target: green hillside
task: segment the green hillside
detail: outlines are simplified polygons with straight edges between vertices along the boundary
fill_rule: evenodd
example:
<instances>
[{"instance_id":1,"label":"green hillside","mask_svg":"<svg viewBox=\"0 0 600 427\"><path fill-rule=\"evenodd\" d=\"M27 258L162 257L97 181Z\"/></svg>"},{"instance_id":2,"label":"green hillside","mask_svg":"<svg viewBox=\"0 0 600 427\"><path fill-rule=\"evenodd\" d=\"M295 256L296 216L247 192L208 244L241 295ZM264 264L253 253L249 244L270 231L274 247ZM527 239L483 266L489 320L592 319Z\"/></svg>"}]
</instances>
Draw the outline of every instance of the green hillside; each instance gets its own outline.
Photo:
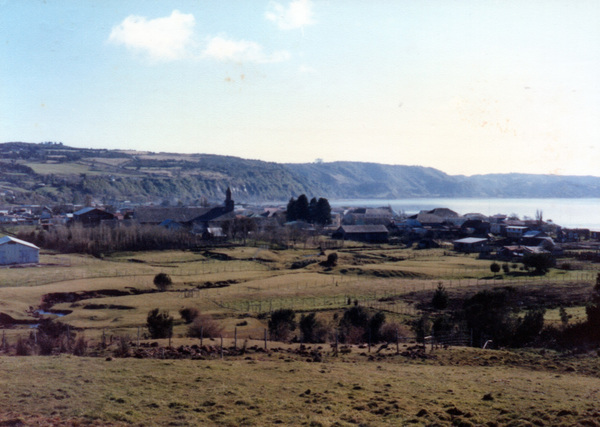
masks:
<instances>
[{"instance_id":1,"label":"green hillside","mask_svg":"<svg viewBox=\"0 0 600 427\"><path fill-rule=\"evenodd\" d=\"M466 176L452 176L434 168L355 162L344 162L297 164L283 164L216 155L139 152L133 151L76 148L57 143L45 143L37 144L12 142L0 144L0 203L81 203L89 196L108 203L127 200L138 202L180 201L184 203L197 203L202 197L212 201L221 200L227 186L232 187L237 202L284 201L303 193L335 199L372 198L443 197L600 197L600 177L559 176L518 174Z\"/></svg>"}]
</instances>

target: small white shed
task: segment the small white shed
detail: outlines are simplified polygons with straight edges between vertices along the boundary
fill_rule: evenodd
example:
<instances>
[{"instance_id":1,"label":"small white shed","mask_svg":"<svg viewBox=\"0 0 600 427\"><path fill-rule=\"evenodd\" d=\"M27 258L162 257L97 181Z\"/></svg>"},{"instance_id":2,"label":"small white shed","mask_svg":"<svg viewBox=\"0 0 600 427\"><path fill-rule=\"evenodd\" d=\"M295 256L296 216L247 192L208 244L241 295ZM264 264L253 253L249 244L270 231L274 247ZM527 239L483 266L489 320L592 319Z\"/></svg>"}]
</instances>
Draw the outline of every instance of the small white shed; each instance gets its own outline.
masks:
<instances>
[{"instance_id":1,"label":"small white shed","mask_svg":"<svg viewBox=\"0 0 600 427\"><path fill-rule=\"evenodd\" d=\"M39 248L31 243L8 236L0 238L0 265L22 264L39 263Z\"/></svg>"}]
</instances>

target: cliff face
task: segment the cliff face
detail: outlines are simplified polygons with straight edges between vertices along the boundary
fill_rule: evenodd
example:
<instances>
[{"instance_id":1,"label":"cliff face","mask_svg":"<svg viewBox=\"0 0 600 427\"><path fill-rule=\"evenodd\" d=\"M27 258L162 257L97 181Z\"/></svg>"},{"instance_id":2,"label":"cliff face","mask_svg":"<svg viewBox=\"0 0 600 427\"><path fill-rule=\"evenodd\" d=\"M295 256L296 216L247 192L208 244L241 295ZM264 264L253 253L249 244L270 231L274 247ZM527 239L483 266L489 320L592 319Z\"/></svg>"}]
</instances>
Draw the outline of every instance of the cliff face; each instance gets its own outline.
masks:
<instances>
[{"instance_id":1,"label":"cliff face","mask_svg":"<svg viewBox=\"0 0 600 427\"><path fill-rule=\"evenodd\" d=\"M221 201L229 185L237 202L284 201L302 194L332 199L440 197L600 197L600 177L593 177L511 174L480 175L469 177L448 175L438 169L416 166L405 166L355 162L342 162L299 164L282 164L215 155L137 152L114 150L82 149L56 144L0 143L0 203L80 203L90 197L109 203L126 200L141 202L166 200L193 203L204 199Z\"/></svg>"}]
</instances>

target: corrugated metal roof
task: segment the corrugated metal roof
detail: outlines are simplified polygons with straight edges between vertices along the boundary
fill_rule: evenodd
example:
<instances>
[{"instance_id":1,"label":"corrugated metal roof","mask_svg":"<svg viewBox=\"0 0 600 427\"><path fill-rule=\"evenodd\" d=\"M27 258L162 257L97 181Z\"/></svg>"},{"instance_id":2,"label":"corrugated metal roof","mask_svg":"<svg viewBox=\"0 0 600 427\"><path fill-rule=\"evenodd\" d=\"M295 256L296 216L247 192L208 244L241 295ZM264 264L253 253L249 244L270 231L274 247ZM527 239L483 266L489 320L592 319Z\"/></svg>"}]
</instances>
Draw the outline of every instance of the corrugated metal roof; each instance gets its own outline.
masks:
<instances>
[{"instance_id":1,"label":"corrugated metal roof","mask_svg":"<svg viewBox=\"0 0 600 427\"><path fill-rule=\"evenodd\" d=\"M33 244L13 237L7 236L0 238L0 245L6 244L11 242L19 244L30 247L35 249L39 249L39 247L38 247Z\"/></svg>"}]
</instances>

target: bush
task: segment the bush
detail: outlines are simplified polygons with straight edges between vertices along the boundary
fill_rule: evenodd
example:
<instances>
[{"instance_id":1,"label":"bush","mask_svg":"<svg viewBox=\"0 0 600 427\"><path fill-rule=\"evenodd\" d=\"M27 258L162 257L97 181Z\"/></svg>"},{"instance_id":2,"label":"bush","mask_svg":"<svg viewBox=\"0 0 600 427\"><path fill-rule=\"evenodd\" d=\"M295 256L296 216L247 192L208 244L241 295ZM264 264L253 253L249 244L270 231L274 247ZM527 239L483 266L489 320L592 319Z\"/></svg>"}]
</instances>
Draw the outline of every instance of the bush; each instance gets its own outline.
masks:
<instances>
[{"instance_id":1,"label":"bush","mask_svg":"<svg viewBox=\"0 0 600 427\"><path fill-rule=\"evenodd\" d=\"M187 307L189 308L183 308L179 310L179 312L182 318L185 322L186 324L190 324L191 323L200 315L200 311L196 308L192 307Z\"/></svg>"},{"instance_id":2,"label":"bush","mask_svg":"<svg viewBox=\"0 0 600 427\"><path fill-rule=\"evenodd\" d=\"M87 352L87 349L88 343L83 336L79 336L75 342L73 349L73 354L77 356L85 356Z\"/></svg>"},{"instance_id":3,"label":"bush","mask_svg":"<svg viewBox=\"0 0 600 427\"><path fill-rule=\"evenodd\" d=\"M551 254L547 253L530 253L524 255L523 260L523 265L528 269L533 268L535 274L539 274L542 275L547 273L551 267L555 266L556 262L555 258Z\"/></svg>"},{"instance_id":4,"label":"bush","mask_svg":"<svg viewBox=\"0 0 600 427\"><path fill-rule=\"evenodd\" d=\"M172 280L168 274L162 272L157 274L154 278L154 284L160 291L164 291L172 285Z\"/></svg>"},{"instance_id":5,"label":"bush","mask_svg":"<svg viewBox=\"0 0 600 427\"><path fill-rule=\"evenodd\" d=\"M284 341L288 339L292 331L296 330L295 312L290 309L281 309L273 311L273 312L269 321L268 326L271 339L276 340Z\"/></svg>"},{"instance_id":6,"label":"bush","mask_svg":"<svg viewBox=\"0 0 600 427\"><path fill-rule=\"evenodd\" d=\"M396 323L392 322L390 323L386 323L382 326L380 334L381 340L387 342L396 342L397 338L400 338L404 336L403 327Z\"/></svg>"},{"instance_id":7,"label":"bush","mask_svg":"<svg viewBox=\"0 0 600 427\"><path fill-rule=\"evenodd\" d=\"M159 308L155 308L148 313L147 320L147 327L151 338L156 339L163 338L167 338L172 335L173 322L173 318L169 315L168 311L160 312Z\"/></svg>"},{"instance_id":8,"label":"bush","mask_svg":"<svg viewBox=\"0 0 600 427\"><path fill-rule=\"evenodd\" d=\"M21 337L19 337L17 342L16 345L16 355L19 356L26 356L28 355L30 350L28 345L26 341Z\"/></svg>"},{"instance_id":9,"label":"bush","mask_svg":"<svg viewBox=\"0 0 600 427\"><path fill-rule=\"evenodd\" d=\"M128 336L119 336L117 339L117 348L114 352L115 357L128 357L129 355L131 345L130 342L130 337Z\"/></svg>"},{"instance_id":10,"label":"bush","mask_svg":"<svg viewBox=\"0 0 600 427\"><path fill-rule=\"evenodd\" d=\"M216 338L222 336L222 327L209 315L199 315L193 319L193 323L189 326L188 331L188 336L196 338Z\"/></svg>"},{"instance_id":11,"label":"bush","mask_svg":"<svg viewBox=\"0 0 600 427\"><path fill-rule=\"evenodd\" d=\"M448 307L449 298L448 293L445 288L440 281L436 290L433 296L431 304L435 310L442 310Z\"/></svg>"},{"instance_id":12,"label":"bush","mask_svg":"<svg viewBox=\"0 0 600 427\"><path fill-rule=\"evenodd\" d=\"M315 313L311 313L307 315L302 315L299 323L299 327L302 341L306 343L322 343L326 341L328 331L325 325L317 318Z\"/></svg>"},{"instance_id":13,"label":"bush","mask_svg":"<svg viewBox=\"0 0 600 427\"><path fill-rule=\"evenodd\" d=\"M326 262L328 266L333 267L337 265L338 258L338 254L334 252L335 253L330 253L327 258L327 260Z\"/></svg>"},{"instance_id":14,"label":"bush","mask_svg":"<svg viewBox=\"0 0 600 427\"><path fill-rule=\"evenodd\" d=\"M508 263L504 263L502 266L502 269L505 274L508 274L510 271L510 267Z\"/></svg>"},{"instance_id":15,"label":"bush","mask_svg":"<svg viewBox=\"0 0 600 427\"><path fill-rule=\"evenodd\" d=\"M501 268L499 264L495 262L494 262L490 265L490 269L492 273L497 274L500 270Z\"/></svg>"}]
</instances>

